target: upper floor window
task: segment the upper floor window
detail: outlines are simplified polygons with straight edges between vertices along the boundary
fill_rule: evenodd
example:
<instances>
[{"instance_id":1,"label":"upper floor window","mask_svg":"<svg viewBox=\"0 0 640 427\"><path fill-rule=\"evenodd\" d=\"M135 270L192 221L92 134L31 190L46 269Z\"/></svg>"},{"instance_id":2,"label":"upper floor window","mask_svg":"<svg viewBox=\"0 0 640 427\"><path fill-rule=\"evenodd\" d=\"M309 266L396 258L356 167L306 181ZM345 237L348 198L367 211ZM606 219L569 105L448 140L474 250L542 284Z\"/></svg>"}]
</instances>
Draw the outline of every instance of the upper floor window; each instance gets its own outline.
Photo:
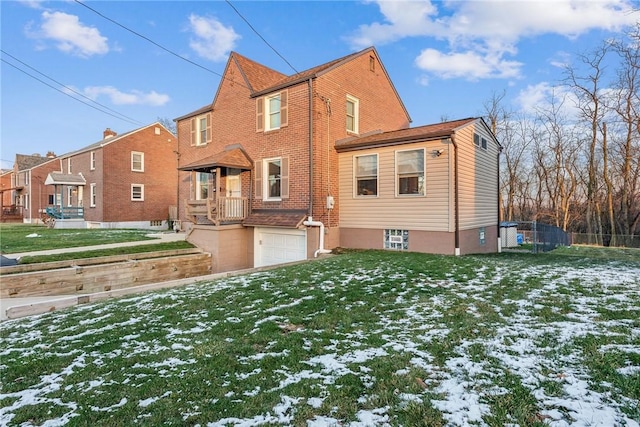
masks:
<instances>
[{"instance_id":1,"label":"upper floor window","mask_svg":"<svg viewBox=\"0 0 640 427\"><path fill-rule=\"evenodd\" d=\"M68 174L72 174L72 168L71 157L67 158L67 172Z\"/></svg>"},{"instance_id":2,"label":"upper floor window","mask_svg":"<svg viewBox=\"0 0 640 427\"><path fill-rule=\"evenodd\" d=\"M474 144L477 146L482 148L486 150L487 148L487 139L483 137L482 138L479 134L475 133L474 136Z\"/></svg>"},{"instance_id":3,"label":"upper floor window","mask_svg":"<svg viewBox=\"0 0 640 427\"><path fill-rule=\"evenodd\" d=\"M289 197L289 159L285 157L266 159L256 162L256 197L268 201L278 201Z\"/></svg>"},{"instance_id":4,"label":"upper floor window","mask_svg":"<svg viewBox=\"0 0 640 427\"><path fill-rule=\"evenodd\" d=\"M131 154L131 170L135 172L144 172L144 153L132 151Z\"/></svg>"},{"instance_id":5,"label":"upper floor window","mask_svg":"<svg viewBox=\"0 0 640 427\"><path fill-rule=\"evenodd\" d=\"M347 95L346 106L346 131L354 133L358 133L358 127L359 101L357 98Z\"/></svg>"},{"instance_id":6,"label":"upper floor window","mask_svg":"<svg viewBox=\"0 0 640 427\"><path fill-rule=\"evenodd\" d=\"M96 152L94 151L93 150L90 154L90 170L95 170L96 166Z\"/></svg>"},{"instance_id":7,"label":"upper floor window","mask_svg":"<svg viewBox=\"0 0 640 427\"><path fill-rule=\"evenodd\" d=\"M283 91L275 94L259 98L256 101L256 131L266 131L279 129L288 125L288 91Z\"/></svg>"},{"instance_id":8,"label":"upper floor window","mask_svg":"<svg viewBox=\"0 0 640 427\"><path fill-rule=\"evenodd\" d=\"M205 114L191 119L191 137L190 142L192 146L196 146L205 145L211 142L212 137L211 130L211 113Z\"/></svg>"},{"instance_id":9,"label":"upper floor window","mask_svg":"<svg viewBox=\"0 0 640 427\"><path fill-rule=\"evenodd\" d=\"M425 149L415 149L417 150L396 151L397 195L425 195L425 190L424 186L425 178Z\"/></svg>"},{"instance_id":10,"label":"upper floor window","mask_svg":"<svg viewBox=\"0 0 640 427\"><path fill-rule=\"evenodd\" d=\"M356 183L356 196L376 196L378 193L378 155L376 154L356 156L354 158L355 177Z\"/></svg>"}]
</instances>

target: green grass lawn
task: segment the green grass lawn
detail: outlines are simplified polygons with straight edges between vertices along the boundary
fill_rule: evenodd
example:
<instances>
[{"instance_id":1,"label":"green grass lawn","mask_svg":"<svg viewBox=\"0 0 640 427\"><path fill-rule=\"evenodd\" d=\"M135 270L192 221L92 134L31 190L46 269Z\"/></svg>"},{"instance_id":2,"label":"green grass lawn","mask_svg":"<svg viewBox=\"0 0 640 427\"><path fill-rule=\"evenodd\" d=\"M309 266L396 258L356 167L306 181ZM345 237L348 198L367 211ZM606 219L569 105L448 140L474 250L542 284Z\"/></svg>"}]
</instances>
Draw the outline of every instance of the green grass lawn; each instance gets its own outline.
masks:
<instances>
[{"instance_id":1,"label":"green grass lawn","mask_svg":"<svg viewBox=\"0 0 640 427\"><path fill-rule=\"evenodd\" d=\"M41 225L13 224L1 223L0 228L0 252L6 254L73 247L96 245L101 244L148 240L153 238L147 236L150 232L149 230L131 229L50 229Z\"/></svg>"},{"instance_id":2,"label":"green grass lawn","mask_svg":"<svg viewBox=\"0 0 640 427\"><path fill-rule=\"evenodd\" d=\"M633 426L640 422L640 262L625 256L618 260L612 251L607 259L558 254L509 254L455 257L380 251L348 251L343 254L317 261L78 307L0 324L0 424L8 426L37 425L120 426L141 425L242 426L265 425L322 426L505 426L586 425Z\"/></svg>"}]
</instances>

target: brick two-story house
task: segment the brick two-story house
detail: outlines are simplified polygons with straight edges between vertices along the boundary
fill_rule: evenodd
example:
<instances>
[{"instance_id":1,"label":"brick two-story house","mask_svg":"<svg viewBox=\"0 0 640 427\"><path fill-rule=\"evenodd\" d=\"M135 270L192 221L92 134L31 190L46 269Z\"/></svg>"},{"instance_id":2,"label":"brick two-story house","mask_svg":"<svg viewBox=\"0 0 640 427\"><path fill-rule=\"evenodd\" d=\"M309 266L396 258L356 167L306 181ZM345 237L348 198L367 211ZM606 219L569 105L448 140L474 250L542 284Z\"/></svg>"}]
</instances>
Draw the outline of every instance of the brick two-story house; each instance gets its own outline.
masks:
<instances>
[{"instance_id":1,"label":"brick two-story house","mask_svg":"<svg viewBox=\"0 0 640 427\"><path fill-rule=\"evenodd\" d=\"M30 182L27 190L31 196L25 210L25 222L40 222L45 215L54 218L56 228L124 228L167 229L170 209L175 209L177 194L177 178L176 137L160 123L154 123L119 135L107 127L102 139L81 149L53 158L29 169Z\"/></svg>"},{"instance_id":2,"label":"brick two-story house","mask_svg":"<svg viewBox=\"0 0 640 427\"><path fill-rule=\"evenodd\" d=\"M189 240L213 253L213 271L223 271L307 259L335 247L350 245L361 226L354 217L353 205L342 199L364 197L356 191L344 190L345 185L357 182L360 173L341 165L350 149L376 148L378 144L402 146L403 133L392 135L396 131L408 130L411 119L380 59L376 49L372 47L291 76L284 75L235 53L231 54L212 103L177 119L179 168L180 174L178 209L184 228L189 230ZM372 225L371 234L380 233L378 244L369 243L369 247L385 247L385 229L403 230L396 221L387 226L382 220ZM445 228L451 235L450 253L465 253L454 240L456 223L453 219ZM429 134L429 129L416 128L406 142L415 143L417 134ZM342 237L342 208L347 206L347 233ZM483 128L482 132L492 148L499 146L489 131ZM363 219L377 216L376 210L357 210ZM497 175L487 185L497 193ZM497 243L493 241L480 249L493 250ZM418 250L429 248L428 243L408 248ZM401 192L388 199L403 199L406 195ZM423 149L423 160L420 164L424 173L426 153ZM486 236L496 235L492 229L483 231ZM491 224L481 226L497 226L497 213ZM376 142L366 144L370 136L376 136ZM446 205L453 210L455 205L452 200ZM394 180L393 174L379 178ZM425 192L410 197L427 197ZM455 159L454 153L442 158ZM457 147L464 142L458 136ZM398 208L398 217L405 214ZM393 144L382 141L389 138ZM438 243L438 252L444 247Z\"/></svg>"}]
</instances>

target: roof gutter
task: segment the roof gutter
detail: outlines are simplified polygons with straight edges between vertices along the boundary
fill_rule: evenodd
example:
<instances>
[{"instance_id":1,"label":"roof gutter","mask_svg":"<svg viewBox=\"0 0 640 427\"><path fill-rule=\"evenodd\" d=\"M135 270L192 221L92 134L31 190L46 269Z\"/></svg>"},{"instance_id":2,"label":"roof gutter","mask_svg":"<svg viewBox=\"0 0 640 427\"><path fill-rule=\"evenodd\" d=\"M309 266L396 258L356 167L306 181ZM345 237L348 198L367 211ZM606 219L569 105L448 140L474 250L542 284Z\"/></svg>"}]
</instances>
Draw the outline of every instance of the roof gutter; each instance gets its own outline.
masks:
<instances>
[{"instance_id":1,"label":"roof gutter","mask_svg":"<svg viewBox=\"0 0 640 427\"><path fill-rule=\"evenodd\" d=\"M454 149L454 244L455 248L454 251L454 255L459 256L460 254L460 246L459 205L459 182L458 171L459 167L458 156L458 146L455 139L455 131L453 131L450 136Z\"/></svg>"}]
</instances>

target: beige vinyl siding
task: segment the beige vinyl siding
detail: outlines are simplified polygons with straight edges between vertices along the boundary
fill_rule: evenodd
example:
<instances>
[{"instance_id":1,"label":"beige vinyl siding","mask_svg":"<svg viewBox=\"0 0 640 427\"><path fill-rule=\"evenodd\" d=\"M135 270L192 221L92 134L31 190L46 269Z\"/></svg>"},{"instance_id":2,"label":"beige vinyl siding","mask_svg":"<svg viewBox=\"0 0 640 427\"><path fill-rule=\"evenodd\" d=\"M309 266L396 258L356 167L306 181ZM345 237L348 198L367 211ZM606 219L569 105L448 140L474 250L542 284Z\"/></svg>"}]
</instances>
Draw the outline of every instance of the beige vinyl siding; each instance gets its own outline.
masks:
<instances>
[{"instance_id":1,"label":"beige vinyl siding","mask_svg":"<svg viewBox=\"0 0 640 427\"><path fill-rule=\"evenodd\" d=\"M456 141L458 145L459 161L459 191L460 229L463 230L492 225L496 225L498 221L497 179L498 169L498 148L488 130L477 120L475 123L456 131ZM487 149L480 148L474 144L474 132L487 139Z\"/></svg>"},{"instance_id":2,"label":"beige vinyl siding","mask_svg":"<svg viewBox=\"0 0 640 427\"><path fill-rule=\"evenodd\" d=\"M448 173L452 146L437 139L433 141L345 152L339 154L340 198L340 226L348 228L403 229L433 231L450 231L454 228L452 212L453 180ZM396 196L396 186L395 152L401 150L416 149L425 148L425 196ZM378 193L377 197L367 196L355 196L354 156L378 154ZM436 149L444 150L440 157L435 157L432 153Z\"/></svg>"}]
</instances>

